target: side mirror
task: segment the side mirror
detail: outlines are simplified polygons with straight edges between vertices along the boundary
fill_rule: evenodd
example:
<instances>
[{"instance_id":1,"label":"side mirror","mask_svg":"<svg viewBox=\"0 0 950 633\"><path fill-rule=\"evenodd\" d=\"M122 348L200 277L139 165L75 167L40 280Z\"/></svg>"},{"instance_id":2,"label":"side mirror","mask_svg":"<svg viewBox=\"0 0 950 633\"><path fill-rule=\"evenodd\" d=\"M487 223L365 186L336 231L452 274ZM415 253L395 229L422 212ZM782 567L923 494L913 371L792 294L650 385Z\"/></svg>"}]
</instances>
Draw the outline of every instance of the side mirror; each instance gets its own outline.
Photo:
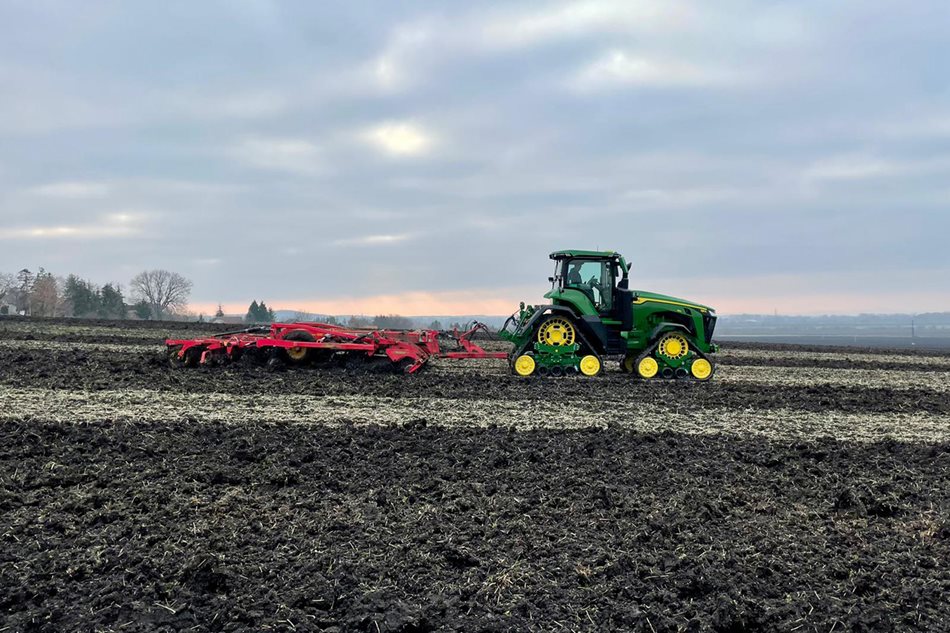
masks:
<instances>
[{"instance_id":1,"label":"side mirror","mask_svg":"<svg viewBox=\"0 0 950 633\"><path fill-rule=\"evenodd\" d=\"M554 277L549 277L548 280L550 283L554 283L555 279Z\"/></svg>"}]
</instances>

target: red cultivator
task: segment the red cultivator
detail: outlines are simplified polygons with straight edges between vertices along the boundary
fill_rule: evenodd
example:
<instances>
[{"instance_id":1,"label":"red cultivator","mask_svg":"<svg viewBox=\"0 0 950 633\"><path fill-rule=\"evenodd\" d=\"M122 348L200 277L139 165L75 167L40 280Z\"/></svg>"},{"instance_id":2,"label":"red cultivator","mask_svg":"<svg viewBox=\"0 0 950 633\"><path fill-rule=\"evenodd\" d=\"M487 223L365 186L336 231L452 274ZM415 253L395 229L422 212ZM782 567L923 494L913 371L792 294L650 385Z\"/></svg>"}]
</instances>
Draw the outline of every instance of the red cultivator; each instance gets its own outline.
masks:
<instances>
[{"instance_id":1,"label":"red cultivator","mask_svg":"<svg viewBox=\"0 0 950 633\"><path fill-rule=\"evenodd\" d=\"M351 328L323 323L280 323L195 339L170 339L166 341L171 364L189 366L222 364L242 359L265 363L271 366L284 364L325 363L355 359L387 365L406 373L415 373L431 358L473 359L482 358L508 359L507 352L488 352L471 339L479 331L488 331L484 325L476 322L467 332L441 333L435 330L394 330ZM450 351L442 351L439 341L440 337L453 339L457 345Z\"/></svg>"}]
</instances>

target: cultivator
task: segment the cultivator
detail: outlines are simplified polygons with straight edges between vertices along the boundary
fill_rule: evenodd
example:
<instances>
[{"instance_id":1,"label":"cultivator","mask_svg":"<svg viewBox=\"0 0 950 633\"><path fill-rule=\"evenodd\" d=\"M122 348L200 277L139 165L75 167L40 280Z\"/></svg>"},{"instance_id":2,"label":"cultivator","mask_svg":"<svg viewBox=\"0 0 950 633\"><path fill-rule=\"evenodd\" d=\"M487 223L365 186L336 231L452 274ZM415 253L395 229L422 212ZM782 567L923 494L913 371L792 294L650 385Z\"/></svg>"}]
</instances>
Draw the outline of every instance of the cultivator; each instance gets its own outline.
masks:
<instances>
[{"instance_id":1,"label":"cultivator","mask_svg":"<svg viewBox=\"0 0 950 633\"><path fill-rule=\"evenodd\" d=\"M389 367L397 371L411 374L419 370L432 358L468 359L489 358L507 359L507 353L487 351L471 340L478 332L487 330L484 324L476 322L466 331L441 332L434 330L403 330L352 328L323 323L277 323L195 339L170 339L166 341L171 365L188 367L219 365L237 361L265 364L272 368L286 364L343 364L357 362L372 366ZM455 341L453 349L444 352L439 339Z\"/></svg>"},{"instance_id":2,"label":"cultivator","mask_svg":"<svg viewBox=\"0 0 950 633\"><path fill-rule=\"evenodd\" d=\"M710 355L719 349L711 340L717 319L713 308L670 296L628 289L630 266L617 252L568 250L550 254L556 265L551 288L544 296L550 303L533 306L522 303L519 311L508 319L498 336L512 344L510 352L489 352L472 341L475 334L488 328L477 322L468 331L402 330L352 328L320 323L280 323L197 339L167 341L173 365L211 365L244 359L271 365L357 361L389 367L410 374L421 370L431 358L469 359L486 358L507 359L512 372L519 376L559 376L578 374L592 377L601 374L606 359L618 360L621 371L645 380L661 378L708 381L715 371ZM443 351L439 340L454 339L455 345L451 351Z\"/></svg>"}]
</instances>

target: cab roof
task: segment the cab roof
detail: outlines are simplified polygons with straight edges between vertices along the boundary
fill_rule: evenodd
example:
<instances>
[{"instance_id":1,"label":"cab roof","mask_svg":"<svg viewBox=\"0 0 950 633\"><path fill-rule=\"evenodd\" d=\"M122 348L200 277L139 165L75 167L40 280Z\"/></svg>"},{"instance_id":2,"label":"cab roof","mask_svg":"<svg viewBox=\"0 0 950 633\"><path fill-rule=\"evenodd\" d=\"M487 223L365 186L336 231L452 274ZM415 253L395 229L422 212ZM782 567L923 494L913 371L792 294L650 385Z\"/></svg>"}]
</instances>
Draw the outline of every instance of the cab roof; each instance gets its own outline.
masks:
<instances>
[{"instance_id":1,"label":"cab roof","mask_svg":"<svg viewBox=\"0 0 950 633\"><path fill-rule=\"evenodd\" d=\"M556 251L550 254L550 259L555 260L560 259L577 257L584 258L609 259L621 258L620 254L614 251L604 251L574 250L568 250Z\"/></svg>"}]
</instances>

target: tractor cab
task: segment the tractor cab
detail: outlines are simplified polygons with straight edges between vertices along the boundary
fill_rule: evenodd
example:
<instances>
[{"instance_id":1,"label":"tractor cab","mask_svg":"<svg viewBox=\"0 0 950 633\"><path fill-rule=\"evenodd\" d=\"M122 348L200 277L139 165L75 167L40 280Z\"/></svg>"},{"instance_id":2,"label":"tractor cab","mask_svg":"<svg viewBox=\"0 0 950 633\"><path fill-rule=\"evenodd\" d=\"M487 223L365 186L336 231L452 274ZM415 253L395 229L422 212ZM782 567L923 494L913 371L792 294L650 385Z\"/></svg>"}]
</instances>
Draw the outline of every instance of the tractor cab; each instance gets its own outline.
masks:
<instances>
[{"instance_id":1,"label":"tractor cab","mask_svg":"<svg viewBox=\"0 0 950 633\"><path fill-rule=\"evenodd\" d=\"M608 325L615 325L628 330L632 325L632 293L628 288L629 267L620 253L611 252L570 250L553 252L549 257L555 261L555 274L550 279L553 289L544 296L551 299L554 304L569 305L587 320L602 320Z\"/></svg>"}]
</instances>

